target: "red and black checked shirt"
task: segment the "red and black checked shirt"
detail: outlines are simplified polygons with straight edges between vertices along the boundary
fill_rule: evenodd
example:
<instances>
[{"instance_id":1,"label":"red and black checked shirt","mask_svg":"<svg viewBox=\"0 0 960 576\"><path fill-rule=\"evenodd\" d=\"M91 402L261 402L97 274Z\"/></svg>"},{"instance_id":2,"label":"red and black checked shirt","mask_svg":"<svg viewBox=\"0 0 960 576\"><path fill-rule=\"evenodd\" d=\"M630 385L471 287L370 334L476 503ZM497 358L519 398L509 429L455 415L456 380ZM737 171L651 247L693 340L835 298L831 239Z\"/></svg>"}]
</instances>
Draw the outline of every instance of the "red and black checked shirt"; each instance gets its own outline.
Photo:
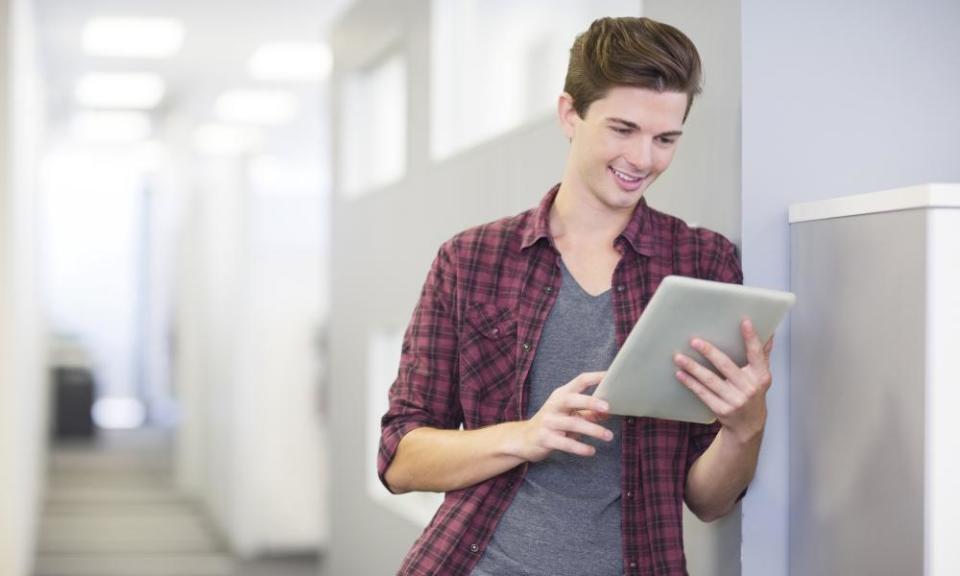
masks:
<instances>
[{"instance_id":1,"label":"red and black checked shirt","mask_svg":"<svg viewBox=\"0 0 960 576\"><path fill-rule=\"evenodd\" d=\"M418 427L473 429L522 418L529 393L528 375L540 336L561 284L558 253L549 234L548 215L559 187L553 187L536 209L464 231L445 243L433 263L403 341L399 375L389 393L390 407L383 418L378 470L382 480L403 435ZM682 505L687 471L716 435L719 427L647 418L624 418L622 432L622 547L626 575L686 575L682 538ZM742 274L734 245L716 232L689 227L680 220L652 209L642 199L632 218L614 244L622 256L614 272L612 296L617 343L621 346L662 279L672 274L741 284ZM502 514L510 505L526 471L525 464L474 486L448 493L438 511L406 557L398 573L405 576L436 575L468 575L478 561Z\"/></svg>"}]
</instances>

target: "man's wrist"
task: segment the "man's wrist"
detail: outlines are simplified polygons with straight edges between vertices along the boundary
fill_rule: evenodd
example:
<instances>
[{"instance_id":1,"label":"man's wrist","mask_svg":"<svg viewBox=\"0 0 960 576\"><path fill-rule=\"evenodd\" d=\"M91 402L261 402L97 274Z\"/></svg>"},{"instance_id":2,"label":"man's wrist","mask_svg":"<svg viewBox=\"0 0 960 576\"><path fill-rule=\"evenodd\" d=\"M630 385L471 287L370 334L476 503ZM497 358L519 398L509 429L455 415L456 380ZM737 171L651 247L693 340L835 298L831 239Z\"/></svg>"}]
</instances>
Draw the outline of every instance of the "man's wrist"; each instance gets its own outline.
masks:
<instances>
[{"instance_id":1,"label":"man's wrist","mask_svg":"<svg viewBox=\"0 0 960 576\"><path fill-rule=\"evenodd\" d=\"M527 421L512 421L497 425L501 432L500 453L505 456L516 458L522 461L526 461L529 459L525 448L526 444L527 425Z\"/></svg>"},{"instance_id":2,"label":"man's wrist","mask_svg":"<svg viewBox=\"0 0 960 576\"><path fill-rule=\"evenodd\" d=\"M741 430L735 430L726 426L721 426L720 434L724 436L726 440L732 443L739 448L744 449L758 447L762 441L765 425L762 425L756 428Z\"/></svg>"}]
</instances>

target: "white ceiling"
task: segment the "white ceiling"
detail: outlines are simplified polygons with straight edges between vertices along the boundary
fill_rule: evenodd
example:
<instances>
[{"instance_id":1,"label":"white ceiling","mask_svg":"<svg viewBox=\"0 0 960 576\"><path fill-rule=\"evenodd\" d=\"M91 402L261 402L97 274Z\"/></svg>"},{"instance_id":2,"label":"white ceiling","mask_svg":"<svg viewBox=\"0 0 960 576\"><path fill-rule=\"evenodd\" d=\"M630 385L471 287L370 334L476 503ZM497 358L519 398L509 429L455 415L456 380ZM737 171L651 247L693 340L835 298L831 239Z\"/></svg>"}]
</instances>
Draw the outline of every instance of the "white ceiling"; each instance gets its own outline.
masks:
<instances>
[{"instance_id":1,"label":"white ceiling","mask_svg":"<svg viewBox=\"0 0 960 576\"><path fill-rule=\"evenodd\" d=\"M212 121L213 100L225 89L258 86L247 74L247 60L260 43L274 41L295 41L323 39L326 31L352 0L278 0L270 2L262 0L35 0L37 32L40 46L40 58L47 102L48 122L55 130L77 109L73 96L75 84L83 73L93 71L101 72L141 70L159 72L166 80L167 92L163 102L155 114L155 121L171 113L192 122ZM186 34L181 51L172 59L160 61L111 59L86 56L81 49L81 33L86 20L96 16L175 17L185 24ZM298 93L307 98L316 97L318 87L298 87Z\"/></svg>"}]
</instances>

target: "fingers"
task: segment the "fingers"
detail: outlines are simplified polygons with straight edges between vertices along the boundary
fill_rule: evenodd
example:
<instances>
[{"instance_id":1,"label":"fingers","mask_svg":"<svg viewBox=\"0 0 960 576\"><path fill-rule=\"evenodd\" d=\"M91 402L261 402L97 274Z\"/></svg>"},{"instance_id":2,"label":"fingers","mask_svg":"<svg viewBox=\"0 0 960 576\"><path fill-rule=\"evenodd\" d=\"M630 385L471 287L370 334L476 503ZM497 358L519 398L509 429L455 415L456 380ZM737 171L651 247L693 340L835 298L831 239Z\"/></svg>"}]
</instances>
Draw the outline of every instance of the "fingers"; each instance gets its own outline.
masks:
<instances>
[{"instance_id":1,"label":"fingers","mask_svg":"<svg viewBox=\"0 0 960 576\"><path fill-rule=\"evenodd\" d=\"M560 394L555 398L558 408L568 413L579 411L590 411L604 413L609 412L609 404L605 401L588 395L580 394Z\"/></svg>"},{"instance_id":2,"label":"fingers","mask_svg":"<svg viewBox=\"0 0 960 576\"><path fill-rule=\"evenodd\" d=\"M750 319L746 318L741 323L741 332L746 350L747 360L749 364L756 366L762 365L766 360L767 354L764 353L763 345Z\"/></svg>"},{"instance_id":3,"label":"fingers","mask_svg":"<svg viewBox=\"0 0 960 576\"><path fill-rule=\"evenodd\" d=\"M592 410L580 410L576 412L579 416L591 422L602 422L607 420L610 416L609 412L600 412Z\"/></svg>"},{"instance_id":4,"label":"fingers","mask_svg":"<svg viewBox=\"0 0 960 576\"><path fill-rule=\"evenodd\" d=\"M608 441L612 439L613 435L611 431L604 427L579 416L557 416L548 420L547 424L554 430L567 434L576 434L590 436L601 440Z\"/></svg>"},{"instance_id":5,"label":"fingers","mask_svg":"<svg viewBox=\"0 0 960 576\"><path fill-rule=\"evenodd\" d=\"M745 318L741 325L741 331L747 352L748 364L741 367L720 350L710 343L698 338L693 339L690 345L712 364L720 374L720 376L696 360L683 354L675 354L674 362L681 370L675 376L694 393L720 420L726 426L755 429L755 423L764 419L763 399L772 382L769 366L769 355L772 348L772 339L763 346L751 321Z\"/></svg>"},{"instance_id":6,"label":"fingers","mask_svg":"<svg viewBox=\"0 0 960 576\"><path fill-rule=\"evenodd\" d=\"M718 348L709 342L695 337L691 342L691 346L702 355L728 380L738 384L740 376L741 368L724 353ZM680 366L685 369L689 366L698 372L690 372L700 380L704 382L704 378L710 375L716 378L714 374L691 359L690 362ZM676 355L682 358L687 358L683 355Z\"/></svg>"},{"instance_id":7,"label":"fingers","mask_svg":"<svg viewBox=\"0 0 960 576\"><path fill-rule=\"evenodd\" d=\"M559 435L553 435L545 442L545 446L551 450L565 452L581 456L593 456L596 452L595 447L578 441L573 438Z\"/></svg>"},{"instance_id":8,"label":"fingers","mask_svg":"<svg viewBox=\"0 0 960 576\"><path fill-rule=\"evenodd\" d=\"M595 452L595 447L579 441L581 437L588 436L603 441L611 441L614 433L595 422L608 415L609 407L607 402L583 393L586 389L599 383L606 372L583 373L555 390L536 414L529 422L527 428L532 434L528 435L531 459L535 461L544 458L552 451L557 450L581 456L592 456Z\"/></svg>"},{"instance_id":9,"label":"fingers","mask_svg":"<svg viewBox=\"0 0 960 576\"><path fill-rule=\"evenodd\" d=\"M550 412L545 414L538 414L529 424L532 428L531 440L533 444L530 459L536 461L546 458L550 453L557 450L581 456L592 456L596 451L594 447L579 440L586 435L604 441L610 441L613 437L612 431L576 415L565 415L555 412Z\"/></svg>"},{"instance_id":10,"label":"fingers","mask_svg":"<svg viewBox=\"0 0 960 576\"><path fill-rule=\"evenodd\" d=\"M606 418L609 407L607 402L586 395L563 391L559 388L551 396L541 409L544 424L547 428L566 434L571 433L587 435L603 440L608 440L612 439L612 433L607 429L597 424L595 415L602 415Z\"/></svg>"},{"instance_id":11,"label":"fingers","mask_svg":"<svg viewBox=\"0 0 960 576\"><path fill-rule=\"evenodd\" d=\"M592 386L598 385L605 375L605 371L599 372L590 372L582 373L560 388L573 392L580 393Z\"/></svg>"},{"instance_id":12,"label":"fingers","mask_svg":"<svg viewBox=\"0 0 960 576\"><path fill-rule=\"evenodd\" d=\"M583 393L586 389L599 384L606 372L591 372L581 374L566 384L556 389L551 395L549 403L568 413L583 410L605 413L609 411L609 404L605 401Z\"/></svg>"},{"instance_id":13,"label":"fingers","mask_svg":"<svg viewBox=\"0 0 960 576\"><path fill-rule=\"evenodd\" d=\"M768 360L774 345L774 336L771 336L770 338L764 346L763 351Z\"/></svg>"},{"instance_id":14,"label":"fingers","mask_svg":"<svg viewBox=\"0 0 960 576\"><path fill-rule=\"evenodd\" d=\"M685 385L717 416L729 413L730 409L730 405L726 402L712 390L684 371L676 371L676 377Z\"/></svg>"},{"instance_id":15,"label":"fingers","mask_svg":"<svg viewBox=\"0 0 960 576\"><path fill-rule=\"evenodd\" d=\"M716 367L726 376L727 380L719 377L713 372L691 358L679 353L675 355L674 360L675 364L682 369L684 374L692 377L702 386L727 403L737 403L743 400L744 392L731 382L731 380L740 378L739 369L731 360L717 350L713 346L701 341L706 347L701 346L701 353L713 362ZM718 353L722 358L718 357Z\"/></svg>"}]
</instances>

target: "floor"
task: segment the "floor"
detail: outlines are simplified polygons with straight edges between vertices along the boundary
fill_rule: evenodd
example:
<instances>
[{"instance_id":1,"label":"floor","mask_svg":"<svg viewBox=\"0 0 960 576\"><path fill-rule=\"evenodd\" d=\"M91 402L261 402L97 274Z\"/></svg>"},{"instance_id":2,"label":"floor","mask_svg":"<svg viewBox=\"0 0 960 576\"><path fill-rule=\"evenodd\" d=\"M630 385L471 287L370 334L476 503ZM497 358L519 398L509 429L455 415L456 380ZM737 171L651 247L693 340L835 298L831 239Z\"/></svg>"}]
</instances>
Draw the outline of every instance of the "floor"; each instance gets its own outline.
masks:
<instances>
[{"instance_id":1,"label":"floor","mask_svg":"<svg viewBox=\"0 0 960 576\"><path fill-rule=\"evenodd\" d=\"M94 442L72 442L57 445L51 453L48 484L41 525L34 576L319 576L321 567L316 556L260 559L246 562L233 558L200 508L176 489L172 477L171 443L168 434L141 431L136 433L103 434Z\"/></svg>"}]
</instances>

